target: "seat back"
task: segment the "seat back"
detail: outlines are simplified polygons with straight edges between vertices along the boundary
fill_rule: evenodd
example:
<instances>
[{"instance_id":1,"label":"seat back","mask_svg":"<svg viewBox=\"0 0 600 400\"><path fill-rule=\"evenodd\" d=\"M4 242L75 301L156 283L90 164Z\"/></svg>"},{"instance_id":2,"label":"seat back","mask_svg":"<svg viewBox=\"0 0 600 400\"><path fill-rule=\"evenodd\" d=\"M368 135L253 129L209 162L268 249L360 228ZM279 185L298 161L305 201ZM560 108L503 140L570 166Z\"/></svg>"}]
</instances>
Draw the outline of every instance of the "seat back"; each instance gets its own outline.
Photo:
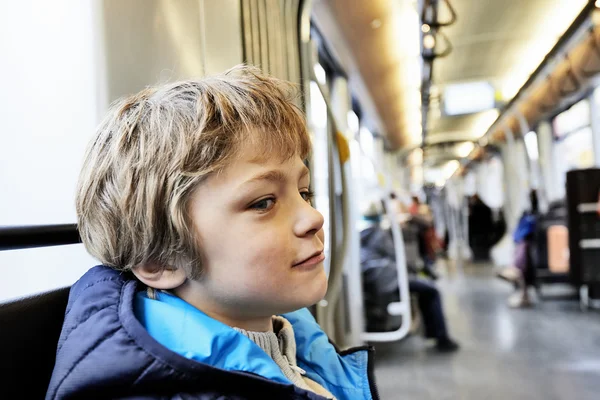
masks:
<instances>
[{"instance_id":1,"label":"seat back","mask_svg":"<svg viewBox=\"0 0 600 400\"><path fill-rule=\"evenodd\" d=\"M63 323L70 288L63 288L54 291L0 305L0 398L44 399L54 366L58 341Z\"/></svg>"}]
</instances>

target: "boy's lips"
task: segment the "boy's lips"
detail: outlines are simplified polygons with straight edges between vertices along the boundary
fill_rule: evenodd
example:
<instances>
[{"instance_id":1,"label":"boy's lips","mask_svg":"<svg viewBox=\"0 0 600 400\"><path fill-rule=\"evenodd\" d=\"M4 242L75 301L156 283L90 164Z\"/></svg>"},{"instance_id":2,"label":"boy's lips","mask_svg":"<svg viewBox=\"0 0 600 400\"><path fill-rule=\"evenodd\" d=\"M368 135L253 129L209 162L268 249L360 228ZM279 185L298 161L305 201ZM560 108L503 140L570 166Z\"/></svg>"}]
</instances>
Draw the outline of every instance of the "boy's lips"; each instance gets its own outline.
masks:
<instances>
[{"instance_id":1,"label":"boy's lips","mask_svg":"<svg viewBox=\"0 0 600 400\"><path fill-rule=\"evenodd\" d=\"M317 264L321 262L325 259L325 254L324 256L323 250L321 250L314 253L308 257L293 265L293 267L303 267L312 266Z\"/></svg>"}]
</instances>

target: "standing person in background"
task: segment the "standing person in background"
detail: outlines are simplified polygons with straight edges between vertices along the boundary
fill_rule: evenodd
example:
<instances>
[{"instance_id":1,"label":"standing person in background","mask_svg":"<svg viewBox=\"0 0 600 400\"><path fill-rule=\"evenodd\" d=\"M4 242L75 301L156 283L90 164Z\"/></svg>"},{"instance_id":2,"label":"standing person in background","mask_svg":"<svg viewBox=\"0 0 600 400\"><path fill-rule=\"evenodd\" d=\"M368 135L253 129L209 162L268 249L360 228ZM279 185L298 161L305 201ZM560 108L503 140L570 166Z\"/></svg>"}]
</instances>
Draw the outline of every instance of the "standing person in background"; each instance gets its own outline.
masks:
<instances>
[{"instance_id":1,"label":"standing person in background","mask_svg":"<svg viewBox=\"0 0 600 400\"><path fill-rule=\"evenodd\" d=\"M524 211L520 218L514 233L513 238L515 246L513 265L500 272L499 276L504 279L515 284L518 291L509 297L508 303L511 308L522 308L534 306L529 293L531 287L535 286L536 275L535 274L535 261L536 256L534 242L534 238L537 220L538 204L536 192L534 190L530 192L530 208Z\"/></svg>"},{"instance_id":2,"label":"standing person in background","mask_svg":"<svg viewBox=\"0 0 600 400\"><path fill-rule=\"evenodd\" d=\"M469 198L468 239L473 256L473 261L478 262L487 262L490 258L490 250L498 239L497 234L495 234L495 227L492 210L487 206L477 194L475 194Z\"/></svg>"}]
</instances>

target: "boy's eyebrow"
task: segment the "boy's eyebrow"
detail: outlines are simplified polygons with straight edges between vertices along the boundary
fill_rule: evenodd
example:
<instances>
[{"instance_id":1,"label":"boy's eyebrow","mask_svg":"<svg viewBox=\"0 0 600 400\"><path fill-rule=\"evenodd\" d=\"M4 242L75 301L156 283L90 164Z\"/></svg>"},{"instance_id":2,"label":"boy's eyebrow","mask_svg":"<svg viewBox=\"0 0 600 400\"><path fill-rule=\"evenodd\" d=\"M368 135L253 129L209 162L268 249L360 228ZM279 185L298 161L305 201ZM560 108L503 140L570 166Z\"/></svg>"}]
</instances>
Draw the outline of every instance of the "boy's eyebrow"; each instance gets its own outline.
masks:
<instances>
[{"instance_id":1,"label":"boy's eyebrow","mask_svg":"<svg viewBox=\"0 0 600 400\"><path fill-rule=\"evenodd\" d=\"M270 181L277 183L281 183L286 181L286 176L281 171L275 170L271 170L273 171L268 171L260 174L252 178L245 182L245 184L247 184L265 180Z\"/></svg>"},{"instance_id":2,"label":"boy's eyebrow","mask_svg":"<svg viewBox=\"0 0 600 400\"><path fill-rule=\"evenodd\" d=\"M260 174L250 179L243 184L247 184L265 180L277 183L281 183L286 182L287 179L285 174L278 170L272 170ZM299 177L299 180L307 176L310 172L307 167L303 167L302 171Z\"/></svg>"}]
</instances>

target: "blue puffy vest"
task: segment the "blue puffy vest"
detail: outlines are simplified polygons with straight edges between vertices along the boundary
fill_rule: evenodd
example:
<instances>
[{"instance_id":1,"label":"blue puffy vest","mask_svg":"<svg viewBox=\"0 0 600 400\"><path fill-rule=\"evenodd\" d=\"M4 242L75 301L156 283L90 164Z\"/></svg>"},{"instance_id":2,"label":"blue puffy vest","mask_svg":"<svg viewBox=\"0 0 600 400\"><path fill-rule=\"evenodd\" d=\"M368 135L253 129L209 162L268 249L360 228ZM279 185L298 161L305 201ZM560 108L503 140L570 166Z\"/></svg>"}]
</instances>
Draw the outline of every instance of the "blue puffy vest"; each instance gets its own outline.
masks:
<instances>
[{"instance_id":1,"label":"blue puffy vest","mask_svg":"<svg viewBox=\"0 0 600 400\"><path fill-rule=\"evenodd\" d=\"M91 268L71 289L65 320L58 345L56 362L46 399L98 398L111 399L302 399L323 400L323 396L295 387L280 373L275 364L262 350L243 335L207 316L181 300L170 296L164 301L145 304L136 280L130 274L118 272L103 266ZM307 309L284 315L292 324L296 336L298 365L306 371L308 376L326 388L338 399L378 399L373 373L372 350L363 347L340 352L329 341ZM167 323L187 321L190 326L183 334L195 334L198 341L190 341L189 356L183 351L172 351L158 341L168 340L156 332L162 319ZM149 320L143 314L136 316L136 308L154 317Z\"/></svg>"}]
</instances>

